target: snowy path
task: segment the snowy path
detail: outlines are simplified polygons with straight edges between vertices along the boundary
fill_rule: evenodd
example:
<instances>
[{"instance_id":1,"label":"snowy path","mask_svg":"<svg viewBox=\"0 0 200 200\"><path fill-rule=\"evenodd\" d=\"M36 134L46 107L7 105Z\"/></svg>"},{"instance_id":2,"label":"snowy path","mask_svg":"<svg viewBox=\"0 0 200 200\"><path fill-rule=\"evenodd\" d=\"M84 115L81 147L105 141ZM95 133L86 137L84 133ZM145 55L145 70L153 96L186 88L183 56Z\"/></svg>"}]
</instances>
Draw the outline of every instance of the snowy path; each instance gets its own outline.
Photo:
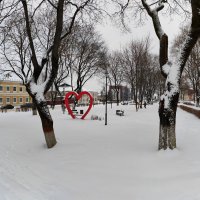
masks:
<instances>
[{"instance_id":1,"label":"snowy path","mask_svg":"<svg viewBox=\"0 0 200 200\"><path fill-rule=\"evenodd\" d=\"M116 200L200 200L200 192L199 188L200 182L200 120L194 116L179 109L177 115L177 138L178 148L174 151L157 151L158 131L158 124L157 105L153 105L136 113L132 106L121 106L125 111L125 117L115 116L116 107L108 111L108 126L104 126L104 121L91 121L89 115L86 120L73 120L67 115L62 115L60 107L52 111L58 144L52 149L48 150L45 146L39 116L34 117L30 113L18 113L12 112L6 113L0 113L0 132L1 136L0 147L0 200ZM104 117L104 107L100 106L96 106L92 109L91 114L95 114Z\"/></svg>"}]
</instances>

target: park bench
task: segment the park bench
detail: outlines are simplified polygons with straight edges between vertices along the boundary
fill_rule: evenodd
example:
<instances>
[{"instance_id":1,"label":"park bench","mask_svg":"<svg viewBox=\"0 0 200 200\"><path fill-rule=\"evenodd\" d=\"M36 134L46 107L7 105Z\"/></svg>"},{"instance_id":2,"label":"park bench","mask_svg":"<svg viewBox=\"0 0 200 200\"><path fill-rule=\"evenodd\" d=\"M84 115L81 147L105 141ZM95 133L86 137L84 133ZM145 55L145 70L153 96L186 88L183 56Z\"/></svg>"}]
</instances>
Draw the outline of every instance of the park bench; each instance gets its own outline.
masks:
<instances>
[{"instance_id":1,"label":"park bench","mask_svg":"<svg viewBox=\"0 0 200 200\"><path fill-rule=\"evenodd\" d=\"M72 109L73 114L77 116L82 116L84 114L84 110L81 110L79 111L75 109ZM80 112L80 113L79 114L79 112Z\"/></svg>"},{"instance_id":2,"label":"park bench","mask_svg":"<svg viewBox=\"0 0 200 200\"><path fill-rule=\"evenodd\" d=\"M124 110L116 110L116 115L120 116L124 116Z\"/></svg>"},{"instance_id":3,"label":"park bench","mask_svg":"<svg viewBox=\"0 0 200 200\"><path fill-rule=\"evenodd\" d=\"M78 115L78 111L76 109L72 109L72 113L76 115L77 113Z\"/></svg>"}]
</instances>

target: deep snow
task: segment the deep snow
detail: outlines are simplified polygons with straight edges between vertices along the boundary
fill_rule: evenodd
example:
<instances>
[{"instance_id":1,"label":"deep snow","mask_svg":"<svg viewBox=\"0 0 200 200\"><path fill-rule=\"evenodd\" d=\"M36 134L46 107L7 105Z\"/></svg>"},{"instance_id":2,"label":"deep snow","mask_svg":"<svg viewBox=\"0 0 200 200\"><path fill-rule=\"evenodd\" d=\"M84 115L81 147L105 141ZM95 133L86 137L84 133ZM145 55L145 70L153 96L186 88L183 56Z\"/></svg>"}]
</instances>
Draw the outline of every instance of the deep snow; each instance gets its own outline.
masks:
<instances>
[{"instance_id":1,"label":"deep snow","mask_svg":"<svg viewBox=\"0 0 200 200\"><path fill-rule=\"evenodd\" d=\"M177 113L177 150L157 151L158 139L158 105L156 104L143 109L136 113L133 105L125 106L119 106L125 110L125 117L115 116L115 112L118 107L114 106L111 111L109 104L108 109L108 125L104 126L104 121L90 120L90 116L93 114L104 117L104 106L94 106L86 120L73 120L67 114L63 115L60 106L51 112L54 122L56 136L58 143L53 149L47 149L45 143L40 121L39 116L32 116L31 112L16 112L0 113L0 132L1 136L0 145L0 200L161 200L200 200L200 158L199 154L200 150L200 122L198 118L179 109Z\"/></svg>"}]
</instances>

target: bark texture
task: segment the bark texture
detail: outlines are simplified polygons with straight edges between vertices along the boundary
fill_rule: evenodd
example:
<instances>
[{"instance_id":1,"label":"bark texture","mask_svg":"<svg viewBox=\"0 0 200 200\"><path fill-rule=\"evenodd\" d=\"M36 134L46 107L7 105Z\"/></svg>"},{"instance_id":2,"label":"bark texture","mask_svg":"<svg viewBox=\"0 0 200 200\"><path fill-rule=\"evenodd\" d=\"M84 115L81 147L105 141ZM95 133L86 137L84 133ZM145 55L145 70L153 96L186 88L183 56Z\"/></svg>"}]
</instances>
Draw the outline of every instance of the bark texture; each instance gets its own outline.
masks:
<instances>
[{"instance_id":1,"label":"bark texture","mask_svg":"<svg viewBox=\"0 0 200 200\"><path fill-rule=\"evenodd\" d=\"M46 142L48 148L51 148L56 145L57 141L56 143L55 133L54 135L53 121L50 114L49 109L46 102L44 101L40 101L42 102L36 102L37 109L41 119L42 125L43 130Z\"/></svg>"},{"instance_id":2,"label":"bark texture","mask_svg":"<svg viewBox=\"0 0 200 200\"><path fill-rule=\"evenodd\" d=\"M32 109L32 113L33 115L37 115L37 109L35 104L33 103Z\"/></svg>"},{"instance_id":3,"label":"bark texture","mask_svg":"<svg viewBox=\"0 0 200 200\"><path fill-rule=\"evenodd\" d=\"M165 108L164 105L165 107L164 99L160 100L159 107L160 126L159 137L159 144L158 148L159 150L162 149L166 150L168 148L172 149L176 148L176 136L175 132L176 124L176 114L178 98L178 94L176 94L173 98L172 102L175 102L170 104L170 108Z\"/></svg>"}]
</instances>

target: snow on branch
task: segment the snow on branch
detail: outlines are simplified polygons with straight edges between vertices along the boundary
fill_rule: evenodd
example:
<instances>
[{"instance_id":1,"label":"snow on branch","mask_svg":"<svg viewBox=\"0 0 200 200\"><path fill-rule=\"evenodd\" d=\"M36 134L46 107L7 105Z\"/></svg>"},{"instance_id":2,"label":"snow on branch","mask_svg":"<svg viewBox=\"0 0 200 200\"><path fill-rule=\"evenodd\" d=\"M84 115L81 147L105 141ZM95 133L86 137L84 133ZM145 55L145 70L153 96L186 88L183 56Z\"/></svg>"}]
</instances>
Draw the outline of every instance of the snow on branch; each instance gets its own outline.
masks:
<instances>
[{"instance_id":1,"label":"snow on branch","mask_svg":"<svg viewBox=\"0 0 200 200\"><path fill-rule=\"evenodd\" d=\"M171 67L172 65L172 63L171 62L167 62L166 64L162 66L162 69L165 74L168 75Z\"/></svg>"},{"instance_id":2,"label":"snow on branch","mask_svg":"<svg viewBox=\"0 0 200 200\"><path fill-rule=\"evenodd\" d=\"M192 20L191 27L185 42L182 49L179 60L181 68L181 72L183 71L185 64L186 63L189 56L192 50L192 49L195 45L200 36L200 17L199 13L200 5L200 1L198 0L193 0L192 2L191 0L192 8Z\"/></svg>"},{"instance_id":3,"label":"snow on branch","mask_svg":"<svg viewBox=\"0 0 200 200\"><path fill-rule=\"evenodd\" d=\"M158 11L157 12L161 11L164 7L164 2L167 2L163 0L160 0L158 3L158 8L157 6L154 10Z\"/></svg>"},{"instance_id":4,"label":"snow on branch","mask_svg":"<svg viewBox=\"0 0 200 200\"><path fill-rule=\"evenodd\" d=\"M44 101L45 100L44 95L46 88L46 86L49 80L49 77L46 78L46 80L44 80L44 74L45 73L41 72L37 82L36 84L34 80L33 79L33 77L30 81L30 89L33 95L34 94L35 96L37 101L40 102Z\"/></svg>"},{"instance_id":5,"label":"snow on branch","mask_svg":"<svg viewBox=\"0 0 200 200\"><path fill-rule=\"evenodd\" d=\"M162 10L164 7L164 3L166 3L166 0L160 0L152 4L147 4L146 0L142 0L142 3L148 14L152 19L154 27L156 34L160 41L160 67L162 75L163 75L166 79L169 72L170 67L168 64L168 38L167 34L165 34L162 28L158 14L158 12ZM152 5L156 5L154 4L158 4L153 10L151 7Z\"/></svg>"}]
</instances>

